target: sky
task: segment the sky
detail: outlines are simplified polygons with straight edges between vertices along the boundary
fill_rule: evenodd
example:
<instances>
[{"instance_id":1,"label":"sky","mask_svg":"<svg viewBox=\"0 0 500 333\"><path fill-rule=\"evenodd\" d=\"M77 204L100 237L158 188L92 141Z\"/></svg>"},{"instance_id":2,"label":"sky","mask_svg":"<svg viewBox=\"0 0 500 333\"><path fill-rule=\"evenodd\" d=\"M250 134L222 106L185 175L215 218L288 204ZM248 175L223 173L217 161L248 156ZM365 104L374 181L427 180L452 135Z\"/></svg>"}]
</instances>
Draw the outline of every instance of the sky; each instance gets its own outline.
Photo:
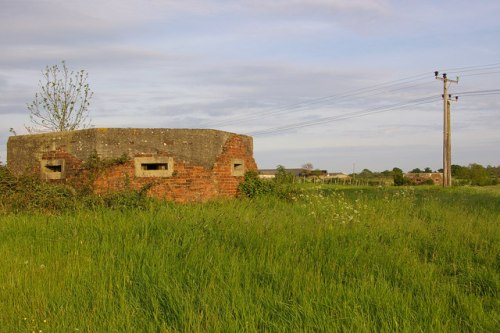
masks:
<instances>
[{"instance_id":1,"label":"sky","mask_svg":"<svg viewBox=\"0 0 500 333\"><path fill-rule=\"evenodd\" d=\"M406 0L182 0L0 0L0 161L6 162L6 143L12 127L18 135L26 134L30 121L27 106L35 97L44 67L65 62L71 70L87 70L90 87L94 93L89 110L93 127L211 128L254 136L254 158L260 168L273 168L279 165L296 169L309 161L316 168L337 172L381 171L398 167L406 170L429 167L434 170L442 167L443 82L435 79L434 70L460 80L449 85L449 93L460 97L451 106L452 128L452 163L462 165L473 163L500 166L500 2L496 0L460 1Z\"/></svg>"}]
</instances>

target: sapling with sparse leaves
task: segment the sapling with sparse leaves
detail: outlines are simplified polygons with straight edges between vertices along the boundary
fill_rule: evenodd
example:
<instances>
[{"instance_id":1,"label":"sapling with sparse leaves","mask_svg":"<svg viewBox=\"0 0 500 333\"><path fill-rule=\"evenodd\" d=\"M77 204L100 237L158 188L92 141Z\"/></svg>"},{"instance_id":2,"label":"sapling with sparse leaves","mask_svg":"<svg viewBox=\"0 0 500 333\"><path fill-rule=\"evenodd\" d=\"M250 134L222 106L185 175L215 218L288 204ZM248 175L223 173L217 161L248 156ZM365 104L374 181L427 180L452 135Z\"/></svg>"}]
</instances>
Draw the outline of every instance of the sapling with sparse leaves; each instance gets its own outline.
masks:
<instances>
[{"instance_id":1,"label":"sapling with sparse leaves","mask_svg":"<svg viewBox=\"0 0 500 333\"><path fill-rule=\"evenodd\" d=\"M34 100L26 106L30 112L30 120L33 126L25 126L29 133L45 132L50 131L68 131L80 128L86 128L90 127L90 120L88 116L90 101L93 95L87 82L88 74L84 69L76 72L69 70L64 60L59 67L58 65L47 66L43 72L43 79L39 81L39 90L35 95Z\"/></svg>"}]
</instances>

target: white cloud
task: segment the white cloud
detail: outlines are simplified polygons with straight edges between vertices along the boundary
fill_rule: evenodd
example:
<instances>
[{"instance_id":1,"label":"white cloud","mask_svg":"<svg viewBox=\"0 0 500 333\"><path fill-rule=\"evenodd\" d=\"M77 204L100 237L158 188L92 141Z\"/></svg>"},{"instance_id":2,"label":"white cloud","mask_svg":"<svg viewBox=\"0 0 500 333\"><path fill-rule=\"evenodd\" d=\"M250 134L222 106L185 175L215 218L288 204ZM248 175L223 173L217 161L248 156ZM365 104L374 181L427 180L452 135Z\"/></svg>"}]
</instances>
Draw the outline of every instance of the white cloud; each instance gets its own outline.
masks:
<instances>
[{"instance_id":1,"label":"white cloud","mask_svg":"<svg viewBox=\"0 0 500 333\"><path fill-rule=\"evenodd\" d=\"M25 104L34 94L42 69L63 59L74 69L86 68L95 94L91 104L93 122L99 126L180 126L193 127L228 119L233 116L254 115L251 119L234 123L221 129L246 132L306 121L440 93L440 88L431 75L435 68L473 65L494 62L500 57L498 16L500 8L495 0L472 4L467 1L433 1L427 0L406 2L385 0L184 0L91 0L87 1L65 0L4 0L0 14L0 115L3 133L10 127L22 128L27 119ZM362 154L364 146L367 157L374 148L380 156L389 157L383 147L413 145L419 142L426 145L440 119L439 104L434 110L425 107L320 125L256 139L256 154L272 166L280 162L278 156L290 146L297 148L296 155L309 154L313 163L322 168L312 157L329 163L326 151L350 147L353 152L342 151L345 155ZM497 136L498 102L490 97L468 103L461 101L454 114L458 140L461 132L474 145L480 135L492 143ZM260 117L267 110L317 98L370 87L379 83L399 79L422 71L429 72L430 83L393 92L383 91L370 95L303 108L287 110ZM477 90L497 85L499 76L465 78L460 83L460 90ZM1 146L6 135L0 135ZM299 164L306 160L298 156ZM458 43L453 36L461 36Z\"/></svg>"},{"instance_id":2,"label":"white cloud","mask_svg":"<svg viewBox=\"0 0 500 333\"><path fill-rule=\"evenodd\" d=\"M174 63L181 61L187 57L149 48L141 48L137 46L112 43L110 44L101 44L85 46L51 46L17 45L5 47L0 55L0 68L10 69L17 68L23 69L32 68L40 70L49 64L53 64L58 63L62 60L66 60L69 64L73 63L85 65L86 68L91 67L106 68L123 66L125 64L131 66L138 64L149 67Z\"/></svg>"},{"instance_id":3,"label":"white cloud","mask_svg":"<svg viewBox=\"0 0 500 333\"><path fill-rule=\"evenodd\" d=\"M293 15L295 23L307 30L313 27L320 28L326 23L342 22L350 26L354 17L357 25L367 19L367 15L372 18L386 16L389 7L384 0L321 0L233 1L169 0L109 0L105 1L95 0L83 1L36 0L10 1L0 14L0 31L5 32L0 35L0 41L14 44L27 43L45 45L52 43L81 43L87 41L105 40L111 37L119 39L136 32L146 25L157 24L161 25L161 29L169 29L169 22L184 16L188 21L193 18L193 24L197 24L197 20L208 17L222 17L240 16L248 20L254 20L256 16L268 15L267 22L278 26L282 25Z\"/></svg>"},{"instance_id":4,"label":"white cloud","mask_svg":"<svg viewBox=\"0 0 500 333\"><path fill-rule=\"evenodd\" d=\"M258 9L278 11L282 13L293 12L306 12L315 11L322 12L327 11L331 14L354 12L359 14L368 13L374 13L378 15L387 13L388 9L388 5L387 1L381 0L276 0L272 1L260 0L248 0L243 2L244 6L251 8Z\"/></svg>"}]
</instances>

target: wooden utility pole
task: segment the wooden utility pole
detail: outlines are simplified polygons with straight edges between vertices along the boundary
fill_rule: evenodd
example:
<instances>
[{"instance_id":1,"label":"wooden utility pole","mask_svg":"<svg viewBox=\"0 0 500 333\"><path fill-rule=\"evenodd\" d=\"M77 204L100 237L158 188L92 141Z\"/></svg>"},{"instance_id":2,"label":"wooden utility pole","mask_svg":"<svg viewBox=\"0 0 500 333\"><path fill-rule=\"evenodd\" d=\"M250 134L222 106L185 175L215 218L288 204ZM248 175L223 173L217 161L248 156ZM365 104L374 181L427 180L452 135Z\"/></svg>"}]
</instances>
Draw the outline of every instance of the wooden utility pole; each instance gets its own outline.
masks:
<instances>
[{"instance_id":1,"label":"wooden utility pole","mask_svg":"<svg viewBox=\"0 0 500 333\"><path fill-rule=\"evenodd\" d=\"M443 110L444 108L443 117L443 187L447 187L451 186L452 182L451 175L451 130L450 107L450 100L451 96L448 92L448 86L452 83L458 83L458 76L456 80L451 80L447 78L447 74L443 72L442 77L438 77L439 72L435 70L435 76L437 80L442 80L444 85L443 92Z\"/></svg>"}]
</instances>

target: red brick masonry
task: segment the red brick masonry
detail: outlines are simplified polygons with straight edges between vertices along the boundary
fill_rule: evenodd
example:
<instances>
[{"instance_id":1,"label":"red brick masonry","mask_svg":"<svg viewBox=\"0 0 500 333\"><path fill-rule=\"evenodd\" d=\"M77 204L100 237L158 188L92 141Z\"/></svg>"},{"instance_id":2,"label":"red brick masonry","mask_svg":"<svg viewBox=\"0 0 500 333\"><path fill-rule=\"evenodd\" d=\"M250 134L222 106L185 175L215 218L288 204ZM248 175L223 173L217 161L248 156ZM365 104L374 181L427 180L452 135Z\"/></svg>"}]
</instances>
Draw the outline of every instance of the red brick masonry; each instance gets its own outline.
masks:
<instances>
[{"instance_id":1,"label":"red brick masonry","mask_svg":"<svg viewBox=\"0 0 500 333\"><path fill-rule=\"evenodd\" d=\"M235 197L238 192L238 187L244 176L232 176L232 160L237 159L244 159L245 171L258 169L251 153L252 149L240 136L234 135L229 138L223 148L222 153L218 155L212 169L207 169L202 166L174 158L175 164L173 175L165 178L135 177L134 160L129 161L122 165L118 165L107 169L94 182L96 193L106 193L123 190L128 186L136 190L151 186L147 193L155 197L179 202L204 201L220 197Z\"/></svg>"},{"instance_id":2,"label":"red brick masonry","mask_svg":"<svg viewBox=\"0 0 500 333\"><path fill-rule=\"evenodd\" d=\"M253 141L251 137L222 131L198 129L117 129L98 128L75 131L9 137L8 146L8 167L16 175L29 173L34 174L49 182L66 184L76 187L86 186L98 194L105 194L130 189L147 191L148 195L163 199L179 202L205 201L221 197L235 197L238 193L238 187L246 171L256 171L257 167L253 155ZM118 161L120 156L125 154L129 159L120 163L103 163L104 167L97 170L88 168L85 163L95 154L103 161ZM152 166L154 171L149 171L148 161L158 161L157 165Z\"/></svg>"}]
</instances>

